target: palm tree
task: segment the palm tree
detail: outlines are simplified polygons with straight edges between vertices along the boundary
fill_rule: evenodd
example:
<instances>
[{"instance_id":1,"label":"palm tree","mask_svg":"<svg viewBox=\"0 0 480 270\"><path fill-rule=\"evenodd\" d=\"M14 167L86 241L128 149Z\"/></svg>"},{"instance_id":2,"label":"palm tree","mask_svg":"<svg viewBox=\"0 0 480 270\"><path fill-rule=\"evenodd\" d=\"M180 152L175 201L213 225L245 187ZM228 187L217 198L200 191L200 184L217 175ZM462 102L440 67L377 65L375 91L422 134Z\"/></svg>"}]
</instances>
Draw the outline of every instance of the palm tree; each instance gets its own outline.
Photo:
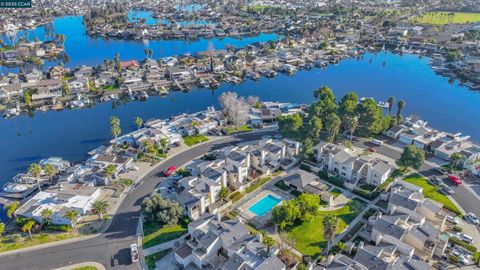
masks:
<instances>
[{"instance_id":1,"label":"palm tree","mask_svg":"<svg viewBox=\"0 0 480 270\"><path fill-rule=\"evenodd\" d=\"M163 154L167 155L166 154L166 147L168 142L167 139L163 138L164 139L161 139L160 143L161 143L163 151Z\"/></svg>"},{"instance_id":2,"label":"palm tree","mask_svg":"<svg viewBox=\"0 0 480 270\"><path fill-rule=\"evenodd\" d=\"M394 102L395 102L395 98L394 96L390 96L388 99L388 107L389 115L390 115L393 108Z\"/></svg>"},{"instance_id":3,"label":"palm tree","mask_svg":"<svg viewBox=\"0 0 480 270\"><path fill-rule=\"evenodd\" d=\"M38 177L39 177L42 171L42 168L37 163L33 163L28 167L28 171L34 178L35 176L36 181L39 191L41 191L41 188Z\"/></svg>"},{"instance_id":4,"label":"palm tree","mask_svg":"<svg viewBox=\"0 0 480 270\"><path fill-rule=\"evenodd\" d=\"M450 157L450 164L452 168L452 169L456 169L458 165L458 163L465 157L462 154L458 153L453 153Z\"/></svg>"},{"instance_id":5,"label":"palm tree","mask_svg":"<svg viewBox=\"0 0 480 270\"><path fill-rule=\"evenodd\" d=\"M147 59L149 55L149 50L146 48L145 47L144 52Z\"/></svg>"},{"instance_id":6,"label":"palm tree","mask_svg":"<svg viewBox=\"0 0 480 270\"><path fill-rule=\"evenodd\" d=\"M113 179L112 178L114 175L116 171L116 167L114 165L110 164L111 165L106 166L104 170L105 173L109 179Z\"/></svg>"},{"instance_id":7,"label":"palm tree","mask_svg":"<svg viewBox=\"0 0 480 270\"><path fill-rule=\"evenodd\" d=\"M23 232L27 232L28 231L30 239L32 240L33 239L32 235L31 230L36 223L35 221L31 219L32 220L27 221L21 228L21 229Z\"/></svg>"},{"instance_id":8,"label":"palm tree","mask_svg":"<svg viewBox=\"0 0 480 270\"><path fill-rule=\"evenodd\" d=\"M337 232L338 228L339 230L340 221L338 217L333 215L326 215L322 221L324 233L324 237L327 242L327 247L325 250L325 254L327 254L330 249L331 241L333 241Z\"/></svg>"},{"instance_id":9,"label":"palm tree","mask_svg":"<svg viewBox=\"0 0 480 270\"><path fill-rule=\"evenodd\" d=\"M119 118L115 116L112 116L110 119L111 134L115 139L115 141L120 133L121 133L120 122Z\"/></svg>"},{"instance_id":10,"label":"palm tree","mask_svg":"<svg viewBox=\"0 0 480 270\"><path fill-rule=\"evenodd\" d=\"M42 210L40 214L42 218L42 223L47 225L50 224L51 220L51 216L53 215L53 211L51 209L47 208L46 208Z\"/></svg>"},{"instance_id":11,"label":"palm tree","mask_svg":"<svg viewBox=\"0 0 480 270\"><path fill-rule=\"evenodd\" d=\"M357 117L353 117L350 122L349 125L350 139L350 143L352 142L353 138L353 134L357 128L358 126L358 119Z\"/></svg>"},{"instance_id":12,"label":"palm tree","mask_svg":"<svg viewBox=\"0 0 480 270\"><path fill-rule=\"evenodd\" d=\"M68 211L67 211L64 216L66 218L71 221L72 228L75 229L75 226L78 219L78 211L73 209Z\"/></svg>"},{"instance_id":13,"label":"palm tree","mask_svg":"<svg viewBox=\"0 0 480 270\"><path fill-rule=\"evenodd\" d=\"M0 223L0 240L3 233L5 230L5 224L1 222Z\"/></svg>"},{"instance_id":14,"label":"palm tree","mask_svg":"<svg viewBox=\"0 0 480 270\"><path fill-rule=\"evenodd\" d=\"M52 180L53 176L55 176L57 174L57 170L56 167L50 164L45 164L43 168L45 172L48 176L50 181Z\"/></svg>"},{"instance_id":15,"label":"palm tree","mask_svg":"<svg viewBox=\"0 0 480 270\"><path fill-rule=\"evenodd\" d=\"M99 215L99 219L102 219L104 214L106 214L110 205L108 203L106 200L97 200L92 204L92 208L93 212Z\"/></svg>"},{"instance_id":16,"label":"palm tree","mask_svg":"<svg viewBox=\"0 0 480 270\"><path fill-rule=\"evenodd\" d=\"M153 58L153 50L151 49L149 49L149 52L150 58Z\"/></svg>"},{"instance_id":17,"label":"palm tree","mask_svg":"<svg viewBox=\"0 0 480 270\"><path fill-rule=\"evenodd\" d=\"M14 201L14 202L7 204L2 208L7 212L8 219L16 216L15 212L17 209L20 203L19 201Z\"/></svg>"},{"instance_id":18,"label":"palm tree","mask_svg":"<svg viewBox=\"0 0 480 270\"><path fill-rule=\"evenodd\" d=\"M137 126L138 129L140 129L141 125L142 127L143 121L140 117L136 117L134 121L136 126Z\"/></svg>"},{"instance_id":19,"label":"palm tree","mask_svg":"<svg viewBox=\"0 0 480 270\"><path fill-rule=\"evenodd\" d=\"M401 100L400 100L397 105L398 107L397 114L396 119L397 117L397 123L396 123L398 127L400 121L401 115L401 113L406 104L405 105L405 101Z\"/></svg>"}]
</instances>

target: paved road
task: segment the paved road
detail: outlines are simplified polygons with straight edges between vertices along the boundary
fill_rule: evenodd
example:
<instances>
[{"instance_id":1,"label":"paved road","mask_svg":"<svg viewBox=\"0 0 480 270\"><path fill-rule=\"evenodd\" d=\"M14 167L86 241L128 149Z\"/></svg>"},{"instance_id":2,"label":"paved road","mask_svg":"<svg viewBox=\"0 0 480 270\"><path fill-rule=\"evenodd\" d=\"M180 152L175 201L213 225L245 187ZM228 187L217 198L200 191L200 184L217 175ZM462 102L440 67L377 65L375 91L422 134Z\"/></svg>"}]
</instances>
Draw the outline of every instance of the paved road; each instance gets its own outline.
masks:
<instances>
[{"instance_id":1,"label":"paved road","mask_svg":"<svg viewBox=\"0 0 480 270\"><path fill-rule=\"evenodd\" d=\"M455 192L452 196L459 205L467 212L471 212L475 213L480 218L480 201L478 197L473 194L462 185L457 186L448 181L445 180L445 177L435 170L433 166L428 164L424 163L418 171L422 174L428 177L436 176L443 179L446 184L452 187ZM373 146L377 153L381 154L396 160L400 157L401 153L399 151L387 146L375 146L369 143L368 140L357 138L355 138L353 144L359 147L368 147Z\"/></svg>"},{"instance_id":2,"label":"paved road","mask_svg":"<svg viewBox=\"0 0 480 270\"><path fill-rule=\"evenodd\" d=\"M102 263L108 269L141 269L138 263L132 264L130 260L129 245L136 242L136 232L141 203L145 197L149 195L163 178L160 173L171 165L179 167L189 161L196 157L204 154L210 150L223 147L238 142L254 140L271 133L270 131L263 132L249 133L238 135L234 137L228 137L212 142L203 144L180 153L155 169L142 180L143 184L139 186L128 194L122 202L108 230L100 235L91 239L43 249L10 255L0 256L0 269L45 270L90 261Z\"/></svg>"}]
</instances>

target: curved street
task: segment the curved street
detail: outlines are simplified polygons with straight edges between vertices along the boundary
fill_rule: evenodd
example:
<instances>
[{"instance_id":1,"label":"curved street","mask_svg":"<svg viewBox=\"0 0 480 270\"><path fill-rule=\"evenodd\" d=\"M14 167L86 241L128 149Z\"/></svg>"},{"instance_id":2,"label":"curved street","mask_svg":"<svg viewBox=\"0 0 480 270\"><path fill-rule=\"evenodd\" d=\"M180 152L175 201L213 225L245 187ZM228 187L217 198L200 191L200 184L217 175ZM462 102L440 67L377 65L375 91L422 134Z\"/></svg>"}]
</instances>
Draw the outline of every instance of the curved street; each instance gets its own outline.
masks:
<instances>
[{"instance_id":1,"label":"curved street","mask_svg":"<svg viewBox=\"0 0 480 270\"><path fill-rule=\"evenodd\" d=\"M213 142L208 142L191 148L172 157L149 173L141 180L142 184L127 194L117 211L109 228L103 233L96 237L86 240L30 251L20 252L10 255L0 255L0 269L45 270L91 261L103 264L106 269L141 269L139 263L131 264L129 245L136 242L136 234L141 203L145 197L149 195L163 178L160 173L171 165L179 167L196 157L204 154L212 150L236 143L254 140L272 133L271 131L260 131L222 138Z\"/></svg>"}]
</instances>

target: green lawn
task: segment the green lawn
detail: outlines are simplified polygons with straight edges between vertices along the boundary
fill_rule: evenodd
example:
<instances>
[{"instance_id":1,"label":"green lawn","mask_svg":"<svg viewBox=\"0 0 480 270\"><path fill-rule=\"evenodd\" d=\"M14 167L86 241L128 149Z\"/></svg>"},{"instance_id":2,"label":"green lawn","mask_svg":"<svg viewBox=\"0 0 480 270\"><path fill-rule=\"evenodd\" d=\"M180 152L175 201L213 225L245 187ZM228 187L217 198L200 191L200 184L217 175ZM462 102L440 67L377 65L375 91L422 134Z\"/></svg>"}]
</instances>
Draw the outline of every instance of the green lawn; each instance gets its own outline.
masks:
<instances>
[{"instance_id":1,"label":"green lawn","mask_svg":"<svg viewBox=\"0 0 480 270\"><path fill-rule=\"evenodd\" d=\"M154 270L156 267L156 262L168 254L171 250L169 249L161 251L154 253L145 257L145 260L149 270Z\"/></svg>"},{"instance_id":2,"label":"green lawn","mask_svg":"<svg viewBox=\"0 0 480 270\"><path fill-rule=\"evenodd\" d=\"M232 134L244 132L248 132L254 130L246 125L241 125L243 126L235 127L226 127L225 129L228 134Z\"/></svg>"},{"instance_id":3,"label":"green lawn","mask_svg":"<svg viewBox=\"0 0 480 270\"><path fill-rule=\"evenodd\" d=\"M480 13L474 13L456 12L450 13L452 12L429 12L423 15L415 17L413 20L414 23L426 24L441 25L452 23L455 24L461 24L475 22L480 21Z\"/></svg>"},{"instance_id":4,"label":"green lawn","mask_svg":"<svg viewBox=\"0 0 480 270\"><path fill-rule=\"evenodd\" d=\"M341 194L342 194L342 191L340 189L336 188L334 188L330 193L332 194L334 198L335 198Z\"/></svg>"},{"instance_id":5,"label":"green lawn","mask_svg":"<svg viewBox=\"0 0 480 270\"><path fill-rule=\"evenodd\" d=\"M115 87L112 85L106 85L108 86L103 86L102 89L106 91L110 91L115 90Z\"/></svg>"},{"instance_id":6,"label":"green lawn","mask_svg":"<svg viewBox=\"0 0 480 270\"><path fill-rule=\"evenodd\" d=\"M184 142L187 146L191 146L202 142L205 142L209 140L206 136L202 135L193 135L189 136L183 136Z\"/></svg>"},{"instance_id":7,"label":"green lawn","mask_svg":"<svg viewBox=\"0 0 480 270\"><path fill-rule=\"evenodd\" d=\"M163 243L179 238L187 232L187 226L183 224L175 225L168 225L162 226L156 223L146 222L143 225L144 234L143 243L143 248L147 248Z\"/></svg>"},{"instance_id":8,"label":"green lawn","mask_svg":"<svg viewBox=\"0 0 480 270\"><path fill-rule=\"evenodd\" d=\"M6 235L0 238L0 252L8 251L47 243L59 241L76 237L81 235L75 232L57 233L47 233L43 232L38 234L32 234L32 241L28 236L22 237L18 236L18 238L15 238L10 235Z\"/></svg>"},{"instance_id":9,"label":"green lawn","mask_svg":"<svg viewBox=\"0 0 480 270\"><path fill-rule=\"evenodd\" d=\"M271 177L266 177L262 178L255 180L255 182L247 188L246 188L245 192L248 193L250 193L257 189L261 186L266 183L272 179Z\"/></svg>"},{"instance_id":10,"label":"green lawn","mask_svg":"<svg viewBox=\"0 0 480 270\"><path fill-rule=\"evenodd\" d=\"M70 269L73 270L97 270L98 268L91 266L83 266L85 267L81 267Z\"/></svg>"},{"instance_id":11,"label":"green lawn","mask_svg":"<svg viewBox=\"0 0 480 270\"><path fill-rule=\"evenodd\" d=\"M314 257L318 256L321 253L322 249L326 247L327 243L324 238L323 233L323 226L322 222L325 215L334 215L339 217L340 221L340 226L337 233L343 232L347 225L353 221L365 207L367 205L360 200L354 199L342 208L334 211L320 211L317 217L315 217L312 221L298 224L287 229L287 234L295 243L295 248L302 253L309 256Z\"/></svg>"},{"instance_id":12,"label":"green lawn","mask_svg":"<svg viewBox=\"0 0 480 270\"><path fill-rule=\"evenodd\" d=\"M443 204L443 207L458 214L462 214L461 213L458 208L452 202L447 196L439 192L436 187L428 183L427 179L418 174L414 173L407 176L403 179L407 182L414 184L423 188L423 194L428 198Z\"/></svg>"}]
</instances>

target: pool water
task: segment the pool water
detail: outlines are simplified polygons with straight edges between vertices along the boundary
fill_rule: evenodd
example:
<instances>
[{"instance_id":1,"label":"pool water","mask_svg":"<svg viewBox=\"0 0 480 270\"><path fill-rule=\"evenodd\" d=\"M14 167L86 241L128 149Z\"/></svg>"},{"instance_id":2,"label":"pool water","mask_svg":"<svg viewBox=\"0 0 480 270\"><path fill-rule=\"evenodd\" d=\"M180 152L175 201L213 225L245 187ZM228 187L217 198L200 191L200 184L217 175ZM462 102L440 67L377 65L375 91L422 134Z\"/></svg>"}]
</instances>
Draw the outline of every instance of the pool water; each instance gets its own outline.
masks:
<instances>
[{"instance_id":1,"label":"pool water","mask_svg":"<svg viewBox=\"0 0 480 270\"><path fill-rule=\"evenodd\" d=\"M258 216L262 216L269 211L274 207L281 202L281 200L272 195L267 195L262 199L257 202L248 209L250 211L256 215Z\"/></svg>"}]
</instances>

